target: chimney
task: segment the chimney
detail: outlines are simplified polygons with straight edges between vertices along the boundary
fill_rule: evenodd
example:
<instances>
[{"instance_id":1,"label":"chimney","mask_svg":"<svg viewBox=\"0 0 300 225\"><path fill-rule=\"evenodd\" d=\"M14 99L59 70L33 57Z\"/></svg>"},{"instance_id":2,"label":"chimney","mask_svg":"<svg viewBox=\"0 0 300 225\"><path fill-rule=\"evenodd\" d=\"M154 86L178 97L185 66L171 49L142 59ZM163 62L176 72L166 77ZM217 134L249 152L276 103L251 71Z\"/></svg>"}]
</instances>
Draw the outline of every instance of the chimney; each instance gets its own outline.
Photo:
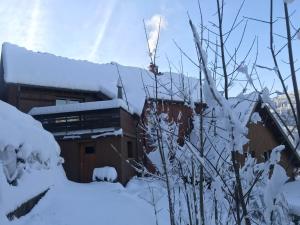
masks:
<instances>
[{"instance_id":1,"label":"chimney","mask_svg":"<svg viewBox=\"0 0 300 225\"><path fill-rule=\"evenodd\" d=\"M151 72L156 76L162 75L162 73L158 71L158 66L155 64L151 62L148 68L150 72Z\"/></svg>"},{"instance_id":2,"label":"chimney","mask_svg":"<svg viewBox=\"0 0 300 225\"><path fill-rule=\"evenodd\" d=\"M123 99L123 95L122 90L123 87L122 86L121 78L119 76L117 83L117 87L118 91L117 96L118 99Z\"/></svg>"}]
</instances>

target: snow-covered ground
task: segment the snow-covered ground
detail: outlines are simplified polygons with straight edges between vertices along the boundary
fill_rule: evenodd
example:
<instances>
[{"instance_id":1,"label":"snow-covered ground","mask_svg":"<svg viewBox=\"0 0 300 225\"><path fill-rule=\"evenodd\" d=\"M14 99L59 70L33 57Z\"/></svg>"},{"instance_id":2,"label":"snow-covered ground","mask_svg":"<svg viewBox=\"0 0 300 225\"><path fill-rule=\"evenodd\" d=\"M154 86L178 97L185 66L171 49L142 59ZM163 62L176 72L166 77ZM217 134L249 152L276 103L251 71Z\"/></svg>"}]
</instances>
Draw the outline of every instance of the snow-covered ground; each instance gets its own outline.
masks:
<instances>
[{"instance_id":1,"label":"snow-covered ground","mask_svg":"<svg viewBox=\"0 0 300 225\"><path fill-rule=\"evenodd\" d=\"M83 225L87 224L92 225L152 225L156 224L156 218L154 212L154 204L158 212L158 219L160 225L167 225L169 220L167 208L167 196L162 184L158 181L150 178L133 178L125 188L120 183L99 182L95 182L87 184L81 184L68 181L62 182L52 187L49 192L45 195L29 214L18 219L11 221L6 225ZM292 214L300 215L300 180L287 183L282 190L286 197L289 206Z\"/></svg>"},{"instance_id":2,"label":"snow-covered ground","mask_svg":"<svg viewBox=\"0 0 300 225\"><path fill-rule=\"evenodd\" d=\"M286 183L284 186L283 190L286 200L287 200L290 211L290 213L300 216L300 179L295 180L297 181Z\"/></svg>"},{"instance_id":3,"label":"snow-covered ground","mask_svg":"<svg viewBox=\"0 0 300 225\"><path fill-rule=\"evenodd\" d=\"M52 188L40 201L29 214L25 216L8 223L8 225L55 225L97 225L101 224L106 225L155 225L155 220L154 211L151 205L149 186L154 190L157 186L157 182L149 182L133 179L125 189L120 183L97 182L86 184L81 184L67 181ZM160 211L160 225L168 224L168 215L166 210ZM161 195L155 199L161 206L166 204L163 191L155 191Z\"/></svg>"}]
</instances>

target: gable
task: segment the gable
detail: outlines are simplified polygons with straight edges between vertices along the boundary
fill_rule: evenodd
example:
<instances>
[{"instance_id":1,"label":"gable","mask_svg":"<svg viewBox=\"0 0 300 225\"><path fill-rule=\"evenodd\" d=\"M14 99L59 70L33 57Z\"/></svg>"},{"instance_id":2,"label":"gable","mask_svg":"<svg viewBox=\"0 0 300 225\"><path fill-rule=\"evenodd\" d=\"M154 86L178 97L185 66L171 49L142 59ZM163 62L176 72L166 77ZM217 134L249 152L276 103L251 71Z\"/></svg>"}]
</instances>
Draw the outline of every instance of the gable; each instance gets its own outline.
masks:
<instances>
[{"instance_id":1,"label":"gable","mask_svg":"<svg viewBox=\"0 0 300 225\"><path fill-rule=\"evenodd\" d=\"M259 125L264 127L259 130L265 129L264 130L260 135L258 130L255 130L256 134L255 135L259 143L259 139L267 139L261 141L265 141L266 146L268 147L267 150L271 150L273 148L271 148L274 144L281 145L285 145L286 149L285 147L284 154L287 156L285 156L289 162L293 164L293 165L300 166L300 158L298 154L295 150L293 145L291 141L288 137L280 124L274 116L267 106L262 107L262 103L260 101L255 108L254 112L258 112L262 120L262 124ZM249 120L248 126L251 126L251 122Z\"/></svg>"}]
</instances>

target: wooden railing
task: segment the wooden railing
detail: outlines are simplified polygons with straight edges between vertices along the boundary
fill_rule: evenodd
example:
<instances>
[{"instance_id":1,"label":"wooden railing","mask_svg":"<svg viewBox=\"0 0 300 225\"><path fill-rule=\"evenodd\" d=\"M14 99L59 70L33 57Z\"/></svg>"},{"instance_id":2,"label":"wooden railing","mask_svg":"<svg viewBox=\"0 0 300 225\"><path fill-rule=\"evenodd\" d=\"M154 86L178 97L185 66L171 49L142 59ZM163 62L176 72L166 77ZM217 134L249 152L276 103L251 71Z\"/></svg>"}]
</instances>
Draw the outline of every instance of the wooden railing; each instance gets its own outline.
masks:
<instances>
[{"instance_id":1,"label":"wooden railing","mask_svg":"<svg viewBox=\"0 0 300 225\"><path fill-rule=\"evenodd\" d=\"M120 108L115 108L113 109L109 109L95 110L74 112L60 113L55 113L39 115L34 115L33 117L41 122L45 129L51 132L66 132L80 130L93 129L113 127L117 128L120 127Z\"/></svg>"}]
</instances>

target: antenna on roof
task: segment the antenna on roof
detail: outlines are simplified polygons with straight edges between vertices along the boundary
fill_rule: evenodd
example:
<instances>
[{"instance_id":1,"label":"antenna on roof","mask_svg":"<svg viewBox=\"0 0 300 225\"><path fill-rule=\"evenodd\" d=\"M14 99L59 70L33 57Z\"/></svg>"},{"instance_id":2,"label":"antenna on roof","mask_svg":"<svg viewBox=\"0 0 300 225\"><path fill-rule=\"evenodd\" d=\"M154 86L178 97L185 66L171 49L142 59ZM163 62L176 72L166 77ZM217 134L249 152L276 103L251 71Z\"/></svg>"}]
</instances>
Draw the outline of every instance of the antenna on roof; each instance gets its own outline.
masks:
<instances>
[{"instance_id":1,"label":"antenna on roof","mask_svg":"<svg viewBox=\"0 0 300 225\"><path fill-rule=\"evenodd\" d=\"M122 87L122 83L120 78L119 76L117 83L117 90L118 88L117 98L122 99L123 99Z\"/></svg>"},{"instance_id":2,"label":"antenna on roof","mask_svg":"<svg viewBox=\"0 0 300 225\"><path fill-rule=\"evenodd\" d=\"M120 95L122 100L123 99L122 94L122 90L123 88L126 103L129 111L130 109L126 93L123 83L119 69L118 64L116 63L112 63L116 66L118 74L117 89L118 87L118 99Z\"/></svg>"}]
</instances>

